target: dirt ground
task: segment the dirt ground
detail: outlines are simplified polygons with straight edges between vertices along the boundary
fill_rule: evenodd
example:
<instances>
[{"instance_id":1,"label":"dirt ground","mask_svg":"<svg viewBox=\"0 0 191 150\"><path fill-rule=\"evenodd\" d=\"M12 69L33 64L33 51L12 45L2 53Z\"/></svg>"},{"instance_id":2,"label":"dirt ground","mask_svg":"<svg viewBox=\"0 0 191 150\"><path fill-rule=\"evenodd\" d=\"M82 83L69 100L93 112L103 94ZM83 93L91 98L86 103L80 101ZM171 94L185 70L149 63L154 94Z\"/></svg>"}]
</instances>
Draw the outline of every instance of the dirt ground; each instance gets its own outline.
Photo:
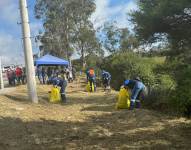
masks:
<instances>
[{"instance_id":1,"label":"dirt ground","mask_svg":"<svg viewBox=\"0 0 191 150\"><path fill-rule=\"evenodd\" d=\"M62 150L66 149L89 150L103 150L150 149L191 149L191 121L184 118L180 118L166 115L152 110L143 109L130 111L128 110L115 110L116 94L114 91L109 94L104 93L100 88L97 93L88 93L84 91L84 85L78 80L68 86L67 91L68 104L52 104L48 102L48 96L47 92L50 90L50 86L44 85L38 85L39 104L33 104L27 100L26 87L24 86L20 86L15 89L0 95L0 150Z\"/></svg>"}]
</instances>

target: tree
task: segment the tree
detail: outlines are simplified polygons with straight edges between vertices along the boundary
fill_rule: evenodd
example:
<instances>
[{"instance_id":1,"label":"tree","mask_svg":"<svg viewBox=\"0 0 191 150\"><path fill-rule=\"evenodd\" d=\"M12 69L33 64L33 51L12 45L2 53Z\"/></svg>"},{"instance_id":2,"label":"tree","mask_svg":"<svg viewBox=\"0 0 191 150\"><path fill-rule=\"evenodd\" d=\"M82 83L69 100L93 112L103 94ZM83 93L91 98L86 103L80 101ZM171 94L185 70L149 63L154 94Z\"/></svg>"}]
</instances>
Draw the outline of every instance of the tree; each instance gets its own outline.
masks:
<instances>
[{"instance_id":1,"label":"tree","mask_svg":"<svg viewBox=\"0 0 191 150\"><path fill-rule=\"evenodd\" d=\"M136 34L143 43L149 42L150 43L156 42L163 41L164 37L167 39L170 46L170 50L169 50L166 68L167 68L169 74L172 74L177 84L176 89L172 96L173 98L173 102L178 110L184 113L191 115L191 108L190 110L191 102L191 97L190 95L191 91L190 87L191 85L191 81L190 77L191 69L190 65L191 63L191 27L190 29L191 21L191 1L189 0L139 0L139 9L132 13L132 20L135 25L134 29Z\"/></svg>"},{"instance_id":2,"label":"tree","mask_svg":"<svg viewBox=\"0 0 191 150\"><path fill-rule=\"evenodd\" d=\"M42 20L44 23L44 30L45 30L44 34L40 39L43 45L45 51L43 52L48 53L46 52L59 56L67 57L69 60L73 52L73 49L70 43L71 43L71 36L72 36L70 31L72 31L72 23L71 19L72 17L73 16L69 15L71 10L68 6L70 2L69 0L58 0L54 1L46 0L37 0L36 2L35 9L35 13L37 18Z\"/></svg>"},{"instance_id":3,"label":"tree","mask_svg":"<svg viewBox=\"0 0 191 150\"><path fill-rule=\"evenodd\" d=\"M152 42L150 43L157 42L163 40L164 37L167 37L168 41L173 47L173 49L180 50L186 49L191 46L191 36L190 38L191 32L190 24L191 20L191 1L189 0L162 0L164 1L158 0L139 0L139 10L136 11L131 14L132 16L132 22L134 23L135 27L134 29L136 34L138 35L139 39L145 42Z\"/></svg>"},{"instance_id":4,"label":"tree","mask_svg":"<svg viewBox=\"0 0 191 150\"><path fill-rule=\"evenodd\" d=\"M134 49L134 48L138 47L138 42L136 38L128 29L129 28L121 28L117 27L116 22L106 22L102 30L102 34L104 35L102 38L102 43L104 48L110 53L115 53L120 51L122 52L129 51L133 51Z\"/></svg>"},{"instance_id":5,"label":"tree","mask_svg":"<svg viewBox=\"0 0 191 150\"><path fill-rule=\"evenodd\" d=\"M56 1L48 0L37 0L35 9L36 17L43 20L45 32L41 39L42 44L43 43L45 51L57 55L65 56L69 59L73 53L75 49L81 56L83 67L85 64L85 56L89 53L94 52L98 53L100 50L99 43L96 37L95 31L92 24L89 19L92 14L95 10L96 6L93 0L54 0Z\"/></svg>"},{"instance_id":6,"label":"tree","mask_svg":"<svg viewBox=\"0 0 191 150\"><path fill-rule=\"evenodd\" d=\"M93 25L89 18L90 18L93 12L95 11L96 7L96 6L93 0L81 0L77 1L74 1L71 5L71 6L74 11L74 28L73 45L76 50L81 57L81 60L83 68L85 68L86 64L86 56L92 53L99 55L101 55L103 52L100 46L99 40L97 39L96 35L96 31L94 30Z\"/></svg>"},{"instance_id":7,"label":"tree","mask_svg":"<svg viewBox=\"0 0 191 150\"><path fill-rule=\"evenodd\" d=\"M106 22L104 25L103 30L102 28L102 32L104 35L102 42L103 46L107 51L111 53L115 53L115 52L119 51L119 47L120 35L121 35L120 33L120 29L116 26L116 22Z\"/></svg>"},{"instance_id":8,"label":"tree","mask_svg":"<svg viewBox=\"0 0 191 150\"><path fill-rule=\"evenodd\" d=\"M138 47L139 44L137 39L136 38L133 34L130 34L130 32L127 28L124 28L120 29L120 41L119 39L120 45L120 50L123 52L129 51L133 51L134 49Z\"/></svg>"},{"instance_id":9,"label":"tree","mask_svg":"<svg viewBox=\"0 0 191 150\"><path fill-rule=\"evenodd\" d=\"M74 45L78 51L78 55L79 53L81 57L81 60L83 68L85 68L86 64L86 58L88 57L85 57L91 54L94 54L98 56L103 56L103 51L99 42L97 41L99 41L96 37L95 31L92 29L86 26L84 27L82 27L79 32L77 32L76 36L74 38Z\"/></svg>"}]
</instances>

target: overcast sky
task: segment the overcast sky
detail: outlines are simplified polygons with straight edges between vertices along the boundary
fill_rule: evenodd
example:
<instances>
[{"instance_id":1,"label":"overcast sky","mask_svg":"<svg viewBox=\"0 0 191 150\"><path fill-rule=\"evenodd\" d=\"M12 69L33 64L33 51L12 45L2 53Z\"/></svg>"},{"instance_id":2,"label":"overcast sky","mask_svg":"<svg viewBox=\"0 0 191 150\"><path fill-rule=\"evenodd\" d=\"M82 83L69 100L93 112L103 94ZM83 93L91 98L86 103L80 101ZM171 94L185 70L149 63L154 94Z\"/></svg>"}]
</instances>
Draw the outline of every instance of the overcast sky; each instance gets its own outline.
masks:
<instances>
[{"instance_id":1,"label":"overcast sky","mask_svg":"<svg viewBox=\"0 0 191 150\"><path fill-rule=\"evenodd\" d=\"M20 24L17 24L20 22L19 5L19 0L0 0L0 55L2 58L3 64L8 64L23 63L24 60L22 43L21 38L21 28ZM136 0L95 0L97 7L96 12L92 15L91 20L94 24L95 29L96 28L104 24L105 21L109 21L113 20L117 21L119 27L129 27L130 25L127 19L127 13L138 8L137 7L135 1ZM42 23L38 20L35 19L34 14L34 10L35 0L27 0L28 5L31 31L31 35L32 37L38 34L38 31L42 29ZM38 45L36 45L33 39L32 43L33 45L33 52L36 53L38 52Z\"/></svg>"}]
</instances>

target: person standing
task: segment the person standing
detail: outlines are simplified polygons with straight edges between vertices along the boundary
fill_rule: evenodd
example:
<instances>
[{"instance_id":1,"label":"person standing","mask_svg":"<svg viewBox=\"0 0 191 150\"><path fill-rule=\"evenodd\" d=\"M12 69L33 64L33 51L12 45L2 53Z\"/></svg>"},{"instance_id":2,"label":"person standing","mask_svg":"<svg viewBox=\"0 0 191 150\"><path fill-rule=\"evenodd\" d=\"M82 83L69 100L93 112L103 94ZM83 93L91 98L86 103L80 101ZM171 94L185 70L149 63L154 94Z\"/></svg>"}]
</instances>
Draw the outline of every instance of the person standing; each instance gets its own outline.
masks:
<instances>
[{"instance_id":1,"label":"person standing","mask_svg":"<svg viewBox=\"0 0 191 150\"><path fill-rule=\"evenodd\" d=\"M16 84L15 79L16 81L16 75L15 70L11 70L11 85L16 86Z\"/></svg>"},{"instance_id":2,"label":"person standing","mask_svg":"<svg viewBox=\"0 0 191 150\"><path fill-rule=\"evenodd\" d=\"M38 79L40 83L42 83L41 78L42 74L40 66L37 66L37 71L36 69L37 73Z\"/></svg>"},{"instance_id":3,"label":"person standing","mask_svg":"<svg viewBox=\"0 0 191 150\"><path fill-rule=\"evenodd\" d=\"M73 80L77 79L76 78L76 70L73 66L72 69Z\"/></svg>"},{"instance_id":4,"label":"person standing","mask_svg":"<svg viewBox=\"0 0 191 150\"><path fill-rule=\"evenodd\" d=\"M26 82L26 68L24 66L22 69L22 84L25 84Z\"/></svg>"},{"instance_id":5,"label":"person standing","mask_svg":"<svg viewBox=\"0 0 191 150\"><path fill-rule=\"evenodd\" d=\"M49 67L48 66L47 73L48 78L49 80L52 76L53 72L51 68Z\"/></svg>"},{"instance_id":6,"label":"person standing","mask_svg":"<svg viewBox=\"0 0 191 150\"><path fill-rule=\"evenodd\" d=\"M89 80L89 69L87 69L86 72L86 79L88 83Z\"/></svg>"},{"instance_id":7,"label":"person standing","mask_svg":"<svg viewBox=\"0 0 191 150\"><path fill-rule=\"evenodd\" d=\"M12 73L11 75L11 69L8 69L6 75L7 73L7 77L8 79L9 85L12 85L11 77Z\"/></svg>"},{"instance_id":8,"label":"person standing","mask_svg":"<svg viewBox=\"0 0 191 150\"><path fill-rule=\"evenodd\" d=\"M108 87L109 90L110 88L111 74L110 73L105 71L104 69L102 72L102 80L104 87L105 91Z\"/></svg>"},{"instance_id":9,"label":"person standing","mask_svg":"<svg viewBox=\"0 0 191 150\"><path fill-rule=\"evenodd\" d=\"M69 71L68 82L73 82L73 77L72 68L69 68Z\"/></svg>"},{"instance_id":10,"label":"person standing","mask_svg":"<svg viewBox=\"0 0 191 150\"><path fill-rule=\"evenodd\" d=\"M18 66L15 71L17 82L19 84L21 84L22 74L22 69Z\"/></svg>"},{"instance_id":11,"label":"person standing","mask_svg":"<svg viewBox=\"0 0 191 150\"><path fill-rule=\"evenodd\" d=\"M96 91L96 77L95 72L93 68L90 68L87 74L87 78L90 83L90 91L92 92ZM94 87L94 91L93 89Z\"/></svg>"},{"instance_id":12,"label":"person standing","mask_svg":"<svg viewBox=\"0 0 191 150\"><path fill-rule=\"evenodd\" d=\"M66 77L69 82L69 76L70 72L69 68L67 68L65 69L66 75Z\"/></svg>"},{"instance_id":13,"label":"person standing","mask_svg":"<svg viewBox=\"0 0 191 150\"><path fill-rule=\"evenodd\" d=\"M61 98L64 103L67 102L66 95L66 91L65 91L68 83L67 82L66 75L64 71L62 71L60 76L61 80L60 87L61 87L60 91L61 95Z\"/></svg>"},{"instance_id":14,"label":"person standing","mask_svg":"<svg viewBox=\"0 0 191 150\"><path fill-rule=\"evenodd\" d=\"M42 73L41 71L42 79L42 83L45 84L46 82L46 72L44 67L42 67Z\"/></svg>"}]
</instances>

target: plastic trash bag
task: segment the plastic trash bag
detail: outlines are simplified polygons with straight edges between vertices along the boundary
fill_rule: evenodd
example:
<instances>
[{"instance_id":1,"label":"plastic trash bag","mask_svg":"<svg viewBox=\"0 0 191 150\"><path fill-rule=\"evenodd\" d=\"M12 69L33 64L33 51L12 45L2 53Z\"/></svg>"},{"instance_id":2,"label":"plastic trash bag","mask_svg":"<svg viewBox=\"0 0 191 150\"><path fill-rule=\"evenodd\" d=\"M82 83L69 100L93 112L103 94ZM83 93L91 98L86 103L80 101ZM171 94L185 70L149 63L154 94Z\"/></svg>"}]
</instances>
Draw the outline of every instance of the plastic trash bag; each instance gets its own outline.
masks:
<instances>
[{"instance_id":1,"label":"plastic trash bag","mask_svg":"<svg viewBox=\"0 0 191 150\"><path fill-rule=\"evenodd\" d=\"M92 91L91 91L90 82L88 80L88 84L86 86L86 91L88 92L94 92L94 84L92 82Z\"/></svg>"},{"instance_id":2,"label":"plastic trash bag","mask_svg":"<svg viewBox=\"0 0 191 150\"><path fill-rule=\"evenodd\" d=\"M50 92L49 95L49 101L52 103L56 103L61 101L60 90L59 91L58 87L53 87Z\"/></svg>"},{"instance_id":3,"label":"plastic trash bag","mask_svg":"<svg viewBox=\"0 0 191 150\"><path fill-rule=\"evenodd\" d=\"M129 109L130 107L130 97L129 90L124 88L125 87L121 88L117 97L116 109Z\"/></svg>"}]
</instances>

